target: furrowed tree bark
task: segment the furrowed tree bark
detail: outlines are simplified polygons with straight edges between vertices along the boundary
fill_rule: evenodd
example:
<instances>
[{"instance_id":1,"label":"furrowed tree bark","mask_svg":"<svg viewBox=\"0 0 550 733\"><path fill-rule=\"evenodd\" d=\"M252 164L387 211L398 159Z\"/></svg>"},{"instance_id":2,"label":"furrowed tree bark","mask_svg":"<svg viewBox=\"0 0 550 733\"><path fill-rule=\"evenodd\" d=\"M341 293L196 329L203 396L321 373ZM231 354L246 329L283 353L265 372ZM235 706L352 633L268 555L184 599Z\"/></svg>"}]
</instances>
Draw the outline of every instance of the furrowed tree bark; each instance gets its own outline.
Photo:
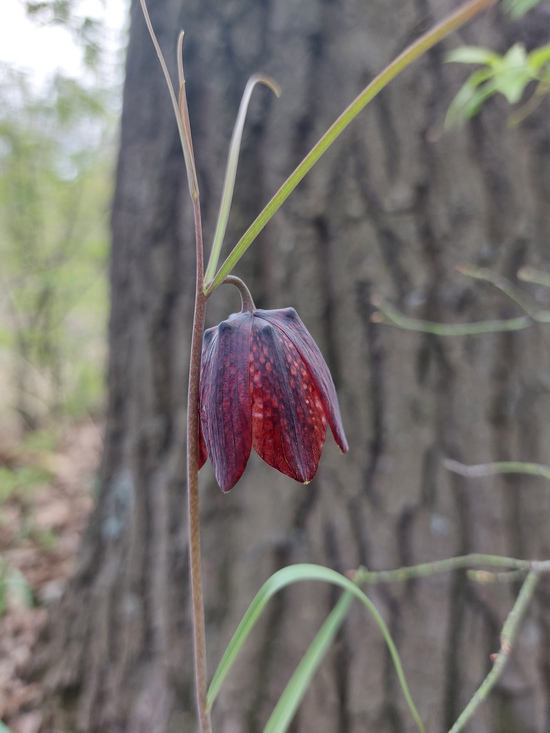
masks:
<instances>
[{"instance_id":1,"label":"furrowed tree bark","mask_svg":"<svg viewBox=\"0 0 550 733\"><path fill-rule=\"evenodd\" d=\"M506 128L507 106L495 99L461 131L442 134L445 111L466 70L443 65L444 51L459 43L481 43L502 51L518 39L531 46L547 42L550 20L544 4L515 25L493 11L416 63L370 104L297 189L234 273L248 282L258 307L295 307L320 346L334 375L351 452L343 458L329 436L317 478L308 486L297 485L265 466L254 454L240 484L226 497L216 487L209 466L201 470L204 568L209 665L211 673L253 595L274 570L293 562L318 562L343 572L364 563L372 571L478 551L541 559L550 557L550 493L542 478L507 476L470 480L444 471L444 456L468 463L510 459L550 463L550 326L535 325L520 332L448 339L403 331L371 322L373 294L383 294L408 315L448 323L515 316L518 308L489 285L471 280L453 270L461 262L480 264L513 279L522 264L549 269L550 111L546 103L519 129ZM195 731L185 500L185 401L194 274L193 224L177 131L164 83L137 4L133 2L116 192L113 208L112 297L107 423L98 499L73 577L49 623L36 656L35 673L47 682L45 730L115 733ZM178 31L185 29L186 78L207 240L213 233L229 137L246 79L257 70L275 77L284 91L278 102L267 89L256 91L246 132L228 241L232 243L337 115L387 62L418 34L457 4L448 0L271 0L234 2L154 0L150 15L172 69ZM413 696L428 731L448 730L490 667L500 628L518 589L513 585L478 586L459 573L370 591L398 644ZM316 677L291 729L296 733L406 732L415 730L381 637L362 609L356 607ZM215 704L212 723L217 733L259 733L287 679L338 596L331 588L313 584L289 589L272 602ZM550 643L549 588L542 585L504 679L468 728L471 733L550 731ZM238 309L238 294L224 287L208 302L208 326ZM548 290L531 288L541 308L550 306Z\"/></svg>"}]
</instances>

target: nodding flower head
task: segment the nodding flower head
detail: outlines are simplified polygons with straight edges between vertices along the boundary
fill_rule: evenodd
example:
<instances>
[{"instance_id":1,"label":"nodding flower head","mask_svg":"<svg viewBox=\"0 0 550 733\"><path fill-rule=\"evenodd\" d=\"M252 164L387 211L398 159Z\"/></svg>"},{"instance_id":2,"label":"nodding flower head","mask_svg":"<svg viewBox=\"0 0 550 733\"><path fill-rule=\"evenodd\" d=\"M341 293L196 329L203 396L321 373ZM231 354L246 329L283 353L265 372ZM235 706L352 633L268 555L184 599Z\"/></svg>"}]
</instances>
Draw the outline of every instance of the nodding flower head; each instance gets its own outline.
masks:
<instances>
[{"instance_id":1,"label":"nodding flower head","mask_svg":"<svg viewBox=\"0 0 550 733\"><path fill-rule=\"evenodd\" d=\"M287 308L277 310L250 309L231 316L217 326L206 331L203 340L200 385L200 467L209 456L222 491L227 492L234 486L243 473L253 447L264 461L286 475L302 483L310 482L317 470L326 434L327 422L342 453L348 451L335 390L329 370L316 344L294 309Z\"/></svg>"}]
</instances>

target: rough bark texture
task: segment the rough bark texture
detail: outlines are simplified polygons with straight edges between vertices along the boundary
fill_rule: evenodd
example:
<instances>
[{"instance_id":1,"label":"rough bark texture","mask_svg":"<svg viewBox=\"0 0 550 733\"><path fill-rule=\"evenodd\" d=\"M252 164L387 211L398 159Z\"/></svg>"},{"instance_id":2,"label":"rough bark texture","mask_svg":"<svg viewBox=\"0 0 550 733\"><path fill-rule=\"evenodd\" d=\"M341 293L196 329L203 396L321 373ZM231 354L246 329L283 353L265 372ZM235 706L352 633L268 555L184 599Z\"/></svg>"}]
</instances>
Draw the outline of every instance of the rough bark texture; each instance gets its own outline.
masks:
<instances>
[{"instance_id":1,"label":"rough bark texture","mask_svg":"<svg viewBox=\"0 0 550 733\"><path fill-rule=\"evenodd\" d=\"M239 268L260 307L295 306L327 358L337 386L351 452L343 458L329 436L317 478L305 488L275 473L253 456L240 484L226 497L215 486L209 466L202 470L203 547L210 670L214 667L251 598L269 575L287 563L316 562L344 571L361 563L376 570L477 551L531 558L550 558L550 495L543 479L511 477L466 480L443 470L445 455L469 463L514 459L550 463L550 355L548 327L537 326L515 333L448 339L402 331L371 322L371 295L381 292L408 315L451 323L511 316L518 309L488 285L476 283L454 271L456 263L476 262L512 278L522 264L550 267L550 111L545 104L521 129L507 129L505 105L495 100L461 132L440 134L445 111L465 69L443 65L443 51L459 42L480 42L503 50L519 36L529 45L546 42L550 25L548 6L544 3L520 25L508 24L494 11L410 68L361 115L295 192ZM113 733L195 731L187 567L184 462L185 394L194 260L192 218L175 124L155 55L134 0L125 91L120 156L114 205L108 415L100 494L75 575L49 625L37 662L51 689L47 730ZM256 94L246 132L229 241L234 240L351 98L412 38L456 4L449 0L156 0L150 3L153 22L171 62L179 28L185 28L186 71L207 238L213 232L228 139L246 78L256 70L271 74L284 88L279 102L265 89ZM400 650L411 689L428 731L446 731L488 670L500 628L518 589L514 586L478 586L459 574L370 591L389 624ZM404 733L415 729L379 633L360 607L355 608L314 682L291 730L295 733ZM260 732L289 675L338 595L331 588L312 583L291 589L272 602L216 703L213 722L217 733ZM526 621L512 664L494 695L469 726L470 733L539 733L550 730L550 592L543 586ZM237 308L238 295L225 287L209 302L209 326ZM543 307L549 292L533 289Z\"/></svg>"}]
</instances>

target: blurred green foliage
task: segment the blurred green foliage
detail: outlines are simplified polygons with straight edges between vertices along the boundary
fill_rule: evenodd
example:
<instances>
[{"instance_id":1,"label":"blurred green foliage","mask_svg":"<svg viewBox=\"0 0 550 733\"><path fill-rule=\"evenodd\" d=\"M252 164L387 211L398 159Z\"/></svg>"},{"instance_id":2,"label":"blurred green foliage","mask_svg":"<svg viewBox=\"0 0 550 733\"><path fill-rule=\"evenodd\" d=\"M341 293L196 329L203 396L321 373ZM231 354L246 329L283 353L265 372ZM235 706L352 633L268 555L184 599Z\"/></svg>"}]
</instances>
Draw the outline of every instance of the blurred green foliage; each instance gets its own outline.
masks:
<instances>
[{"instance_id":1,"label":"blurred green foliage","mask_svg":"<svg viewBox=\"0 0 550 733\"><path fill-rule=\"evenodd\" d=\"M3 100L0 118L0 402L14 409L24 429L33 429L51 418L68 414L75 417L99 410L102 402L107 306L106 264L108 249L108 215L112 186L115 118L107 89L87 88L77 81L58 74L38 93L23 73L7 68L0 68L0 96Z\"/></svg>"},{"instance_id":2,"label":"blurred green foliage","mask_svg":"<svg viewBox=\"0 0 550 733\"><path fill-rule=\"evenodd\" d=\"M476 64L482 66L469 76L452 101L445 119L445 128L459 125L480 112L486 100L497 94L504 96L509 104L514 105L521 101L529 84L534 83L534 91L524 105L509 117L508 122L510 126L517 126L538 107L550 90L550 45L541 46L527 53L525 46L518 42L511 46L505 54L501 55L484 47L474 46L462 46L447 54L445 61L468 64ZM505 12L515 21L539 4L540 0L503 0L502 6Z\"/></svg>"},{"instance_id":3,"label":"blurred green foliage","mask_svg":"<svg viewBox=\"0 0 550 733\"><path fill-rule=\"evenodd\" d=\"M541 100L550 90L550 44L539 48L528 54L522 43L516 43L502 56L483 47L471 46L462 46L449 53L445 61L469 64L478 64L482 67L471 74L453 100L447 113L446 126L451 126L479 113L484 102L490 97L496 94L502 94L510 104L517 104L521 99L529 82L536 82L535 96Z\"/></svg>"},{"instance_id":4,"label":"blurred green foliage","mask_svg":"<svg viewBox=\"0 0 550 733\"><path fill-rule=\"evenodd\" d=\"M521 17L538 4L542 0L504 0L503 5L505 9L513 19L517 19Z\"/></svg>"},{"instance_id":5,"label":"blurred green foliage","mask_svg":"<svg viewBox=\"0 0 550 733\"><path fill-rule=\"evenodd\" d=\"M4 466L0 466L0 505L15 494L19 495L40 485L50 482L53 477L52 472L39 466L28 465L24 465L13 469L8 468Z\"/></svg>"},{"instance_id":6,"label":"blurred green foliage","mask_svg":"<svg viewBox=\"0 0 550 733\"><path fill-rule=\"evenodd\" d=\"M2 618L10 601L14 602L20 607L33 607L33 598L31 590L23 574L0 558L0 619ZM0 728L0 733L5 729Z\"/></svg>"}]
</instances>

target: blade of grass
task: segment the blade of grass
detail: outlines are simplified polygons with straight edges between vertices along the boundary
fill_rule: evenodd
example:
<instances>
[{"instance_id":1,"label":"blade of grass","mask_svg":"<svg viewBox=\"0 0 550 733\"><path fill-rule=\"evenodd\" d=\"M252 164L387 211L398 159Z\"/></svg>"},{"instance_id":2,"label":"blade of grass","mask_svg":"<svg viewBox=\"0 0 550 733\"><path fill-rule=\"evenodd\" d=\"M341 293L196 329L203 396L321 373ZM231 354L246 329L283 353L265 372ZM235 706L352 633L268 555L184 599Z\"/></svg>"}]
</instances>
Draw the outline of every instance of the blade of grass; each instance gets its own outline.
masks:
<instances>
[{"instance_id":1,"label":"blade of grass","mask_svg":"<svg viewBox=\"0 0 550 733\"><path fill-rule=\"evenodd\" d=\"M177 61L179 85L178 105L179 117L185 139L182 144L188 177L188 181L191 197L193 201L199 199L199 191L192 137L185 85L185 81L183 59L183 44L184 32L180 30L177 46Z\"/></svg>"},{"instance_id":2,"label":"blade of grass","mask_svg":"<svg viewBox=\"0 0 550 733\"><path fill-rule=\"evenodd\" d=\"M188 122L183 119L180 113L180 105L176 96L170 75L161 49L152 25L145 0L140 0L141 7L148 30L156 51L163 72L170 96L175 115L184 156L190 192L194 201L198 196L198 189L193 152L190 141L191 137ZM178 69L183 79L183 68L178 58ZM181 49L182 39L182 33L178 41L178 53ZM183 84L180 83L180 99L184 88Z\"/></svg>"},{"instance_id":3,"label":"blade of grass","mask_svg":"<svg viewBox=\"0 0 550 733\"><path fill-rule=\"evenodd\" d=\"M350 592L346 591L331 612L319 631L287 684L264 729L264 733L285 733L295 714L315 673L343 623L350 607L353 597Z\"/></svg>"},{"instance_id":4,"label":"blade of grass","mask_svg":"<svg viewBox=\"0 0 550 733\"><path fill-rule=\"evenodd\" d=\"M496 4L499 0L471 0L423 35L409 46L376 77L342 113L276 193L238 242L212 281L205 284L204 293L209 295L219 286L234 267L260 232L290 194L328 148L364 107L393 79L403 70L449 34L463 25L484 9Z\"/></svg>"},{"instance_id":5,"label":"blade of grass","mask_svg":"<svg viewBox=\"0 0 550 733\"><path fill-rule=\"evenodd\" d=\"M244 125L251 96L255 85L260 83L268 86L279 98L280 90L277 84L268 77L255 74L248 81L242 98L230 143L227 163L222 191L222 195L214 237L209 261L205 275L206 283L213 278L217 267L228 220L233 194Z\"/></svg>"},{"instance_id":6,"label":"blade of grass","mask_svg":"<svg viewBox=\"0 0 550 733\"><path fill-rule=\"evenodd\" d=\"M209 709L213 703L225 678L229 671L238 653L267 603L274 594L290 584L304 580L328 582L341 587L356 597L367 607L380 629L388 646L403 692L420 731L424 733L424 729L409 692L398 653L389 631L382 617L370 599L351 581L339 573L331 569L311 564L297 564L282 569L269 578L258 592L249 607L230 642L220 662L210 685L207 698L207 705Z\"/></svg>"}]
</instances>

